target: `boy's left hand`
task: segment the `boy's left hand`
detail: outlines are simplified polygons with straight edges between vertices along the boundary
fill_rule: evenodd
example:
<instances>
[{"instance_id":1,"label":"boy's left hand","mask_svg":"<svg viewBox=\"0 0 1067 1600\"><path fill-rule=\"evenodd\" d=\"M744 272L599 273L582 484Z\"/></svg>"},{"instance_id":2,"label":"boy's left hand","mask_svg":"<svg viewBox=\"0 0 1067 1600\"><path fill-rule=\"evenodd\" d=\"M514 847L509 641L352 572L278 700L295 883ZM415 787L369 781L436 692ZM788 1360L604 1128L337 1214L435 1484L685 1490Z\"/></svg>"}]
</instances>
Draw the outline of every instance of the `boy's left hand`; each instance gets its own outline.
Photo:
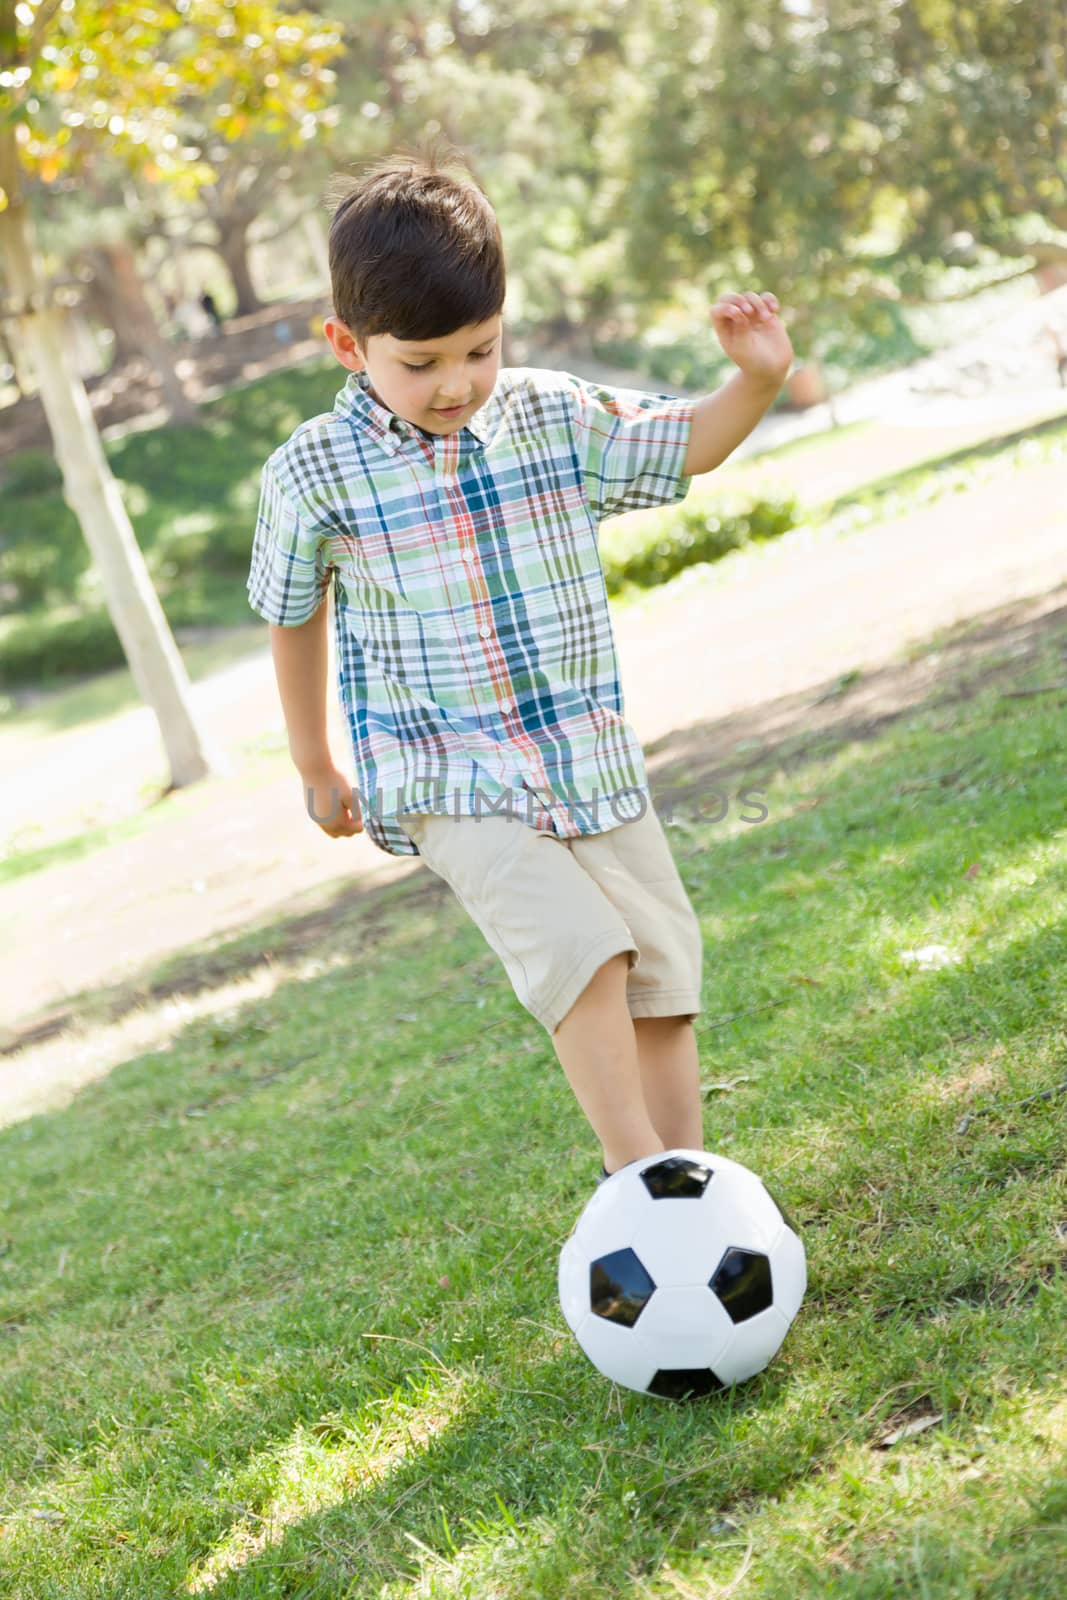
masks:
<instances>
[{"instance_id":1,"label":"boy's left hand","mask_svg":"<svg viewBox=\"0 0 1067 1600\"><path fill-rule=\"evenodd\" d=\"M783 381L794 358L794 352L787 332L778 315L778 301L772 293L724 293L712 307L711 316L715 332L726 355L743 371L756 378Z\"/></svg>"}]
</instances>

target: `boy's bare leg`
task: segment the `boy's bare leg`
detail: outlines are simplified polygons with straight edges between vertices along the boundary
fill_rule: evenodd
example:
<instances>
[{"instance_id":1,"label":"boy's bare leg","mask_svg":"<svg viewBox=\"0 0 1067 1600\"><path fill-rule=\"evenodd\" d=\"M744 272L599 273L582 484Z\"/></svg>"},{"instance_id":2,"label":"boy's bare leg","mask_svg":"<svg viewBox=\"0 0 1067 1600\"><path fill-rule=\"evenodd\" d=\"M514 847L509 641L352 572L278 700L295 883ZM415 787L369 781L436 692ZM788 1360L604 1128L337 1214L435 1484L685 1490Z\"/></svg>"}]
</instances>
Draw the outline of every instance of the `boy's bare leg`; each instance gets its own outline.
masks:
<instances>
[{"instance_id":1,"label":"boy's bare leg","mask_svg":"<svg viewBox=\"0 0 1067 1600\"><path fill-rule=\"evenodd\" d=\"M665 1148L645 1105L635 1029L625 998L629 956L622 951L600 968L551 1037L558 1058L578 1100L602 1146L604 1165L610 1173L627 1163Z\"/></svg>"},{"instance_id":2,"label":"boy's bare leg","mask_svg":"<svg viewBox=\"0 0 1067 1600\"><path fill-rule=\"evenodd\" d=\"M693 1025L686 1017L639 1017L633 1019L644 1099L650 1118L665 1148L704 1149L698 1050Z\"/></svg>"}]
</instances>

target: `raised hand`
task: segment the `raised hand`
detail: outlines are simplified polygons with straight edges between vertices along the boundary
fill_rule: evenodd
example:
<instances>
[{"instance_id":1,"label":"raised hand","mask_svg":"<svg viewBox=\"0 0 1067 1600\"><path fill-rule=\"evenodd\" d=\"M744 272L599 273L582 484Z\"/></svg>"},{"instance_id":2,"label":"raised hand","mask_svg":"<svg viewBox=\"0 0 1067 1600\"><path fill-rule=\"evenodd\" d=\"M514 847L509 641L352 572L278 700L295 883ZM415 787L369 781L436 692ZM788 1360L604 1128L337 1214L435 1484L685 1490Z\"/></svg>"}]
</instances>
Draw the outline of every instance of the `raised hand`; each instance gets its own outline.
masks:
<instances>
[{"instance_id":1,"label":"raised hand","mask_svg":"<svg viewBox=\"0 0 1067 1600\"><path fill-rule=\"evenodd\" d=\"M750 292L722 294L711 309L711 318L716 334L725 353L741 370L754 377L781 380L788 371L794 357L791 341L778 313L778 299L770 292Z\"/></svg>"}]
</instances>

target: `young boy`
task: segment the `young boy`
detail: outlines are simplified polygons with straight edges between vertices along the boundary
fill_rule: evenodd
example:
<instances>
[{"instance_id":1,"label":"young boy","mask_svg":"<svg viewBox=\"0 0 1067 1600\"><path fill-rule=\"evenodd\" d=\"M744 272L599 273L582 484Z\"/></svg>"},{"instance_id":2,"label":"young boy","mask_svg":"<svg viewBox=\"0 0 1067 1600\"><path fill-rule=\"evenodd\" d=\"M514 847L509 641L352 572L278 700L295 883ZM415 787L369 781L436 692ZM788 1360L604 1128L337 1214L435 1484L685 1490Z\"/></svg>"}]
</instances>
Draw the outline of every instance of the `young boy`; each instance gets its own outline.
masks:
<instances>
[{"instance_id":1,"label":"young boy","mask_svg":"<svg viewBox=\"0 0 1067 1600\"><path fill-rule=\"evenodd\" d=\"M334 312L323 325L331 350L351 374L330 412L303 422L265 464L248 588L250 606L271 624L271 646L293 761L302 778L309 816L334 839L364 831L386 853L419 856L448 884L501 960L518 999L543 1026L602 1148L603 1174L667 1147L704 1147L694 1019L701 1006L702 934L652 803L640 743L626 720L596 530L605 515L684 499L693 475L711 471L743 440L776 397L793 355L773 294L724 294L711 310L717 335L739 371L721 390L696 402L596 384L553 369L499 368L506 270L498 221L484 193L452 159L430 147L375 163L337 205L328 241ZM326 735L327 591L333 585L339 698L349 727L357 794L333 758Z\"/></svg>"}]
</instances>

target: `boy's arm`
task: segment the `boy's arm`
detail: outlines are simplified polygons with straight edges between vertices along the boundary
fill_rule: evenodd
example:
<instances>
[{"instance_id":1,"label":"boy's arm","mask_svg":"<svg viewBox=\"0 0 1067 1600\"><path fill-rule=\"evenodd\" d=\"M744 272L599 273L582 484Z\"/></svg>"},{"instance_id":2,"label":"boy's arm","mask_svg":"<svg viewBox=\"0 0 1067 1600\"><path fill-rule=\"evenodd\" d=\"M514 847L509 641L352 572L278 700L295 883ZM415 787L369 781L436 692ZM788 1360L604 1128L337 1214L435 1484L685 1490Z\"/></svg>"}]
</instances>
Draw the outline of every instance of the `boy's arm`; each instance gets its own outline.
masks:
<instances>
[{"instance_id":1,"label":"boy's arm","mask_svg":"<svg viewBox=\"0 0 1067 1600\"><path fill-rule=\"evenodd\" d=\"M701 399L694 409L690 437L682 470L688 476L712 471L745 439L768 409L785 380L794 356L790 339L778 315L778 301L774 294L749 292L723 295L712 308L711 318L724 352L741 369L716 392Z\"/></svg>"},{"instance_id":2,"label":"boy's arm","mask_svg":"<svg viewBox=\"0 0 1067 1600\"><path fill-rule=\"evenodd\" d=\"M682 470L687 477L712 471L744 440L764 415L780 390L784 377L764 379L739 371L717 391L701 398L694 409L689 440Z\"/></svg>"},{"instance_id":3,"label":"boy's arm","mask_svg":"<svg viewBox=\"0 0 1067 1600\"><path fill-rule=\"evenodd\" d=\"M271 651L288 734L290 755L303 780L307 808L314 821L331 837L349 836L364 829L348 780L335 764L329 746L326 706L328 659L328 605L324 601L306 623L294 626L270 625Z\"/></svg>"}]
</instances>

